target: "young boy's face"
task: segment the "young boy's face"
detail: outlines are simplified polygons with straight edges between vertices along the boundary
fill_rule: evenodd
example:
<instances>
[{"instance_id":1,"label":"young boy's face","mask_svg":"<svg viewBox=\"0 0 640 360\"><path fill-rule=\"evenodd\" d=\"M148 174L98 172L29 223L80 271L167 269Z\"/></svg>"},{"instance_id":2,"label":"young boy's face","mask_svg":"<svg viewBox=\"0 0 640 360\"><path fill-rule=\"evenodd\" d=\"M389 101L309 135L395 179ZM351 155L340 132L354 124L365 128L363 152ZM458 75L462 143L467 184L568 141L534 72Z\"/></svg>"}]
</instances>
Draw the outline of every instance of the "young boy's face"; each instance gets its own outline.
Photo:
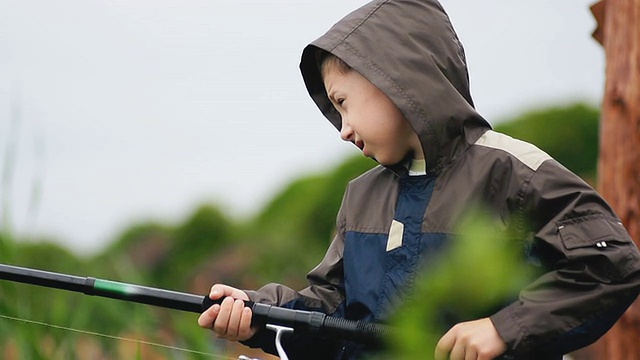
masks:
<instances>
[{"instance_id":1,"label":"young boy's face","mask_svg":"<svg viewBox=\"0 0 640 360\"><path fill-rule=\"evenodd\" d=\"M403 160L411 152L414 159L424 159L423 152L417 135L394 103L380 90L355 70L342 71L334 67L326 67L323 72L323 78L325 87L330 100L341 116L342 124L340 134L343 140L352 142L362 150L365 156L371 157L383 165L393 165Z\"/></svg>"}]
</instances>

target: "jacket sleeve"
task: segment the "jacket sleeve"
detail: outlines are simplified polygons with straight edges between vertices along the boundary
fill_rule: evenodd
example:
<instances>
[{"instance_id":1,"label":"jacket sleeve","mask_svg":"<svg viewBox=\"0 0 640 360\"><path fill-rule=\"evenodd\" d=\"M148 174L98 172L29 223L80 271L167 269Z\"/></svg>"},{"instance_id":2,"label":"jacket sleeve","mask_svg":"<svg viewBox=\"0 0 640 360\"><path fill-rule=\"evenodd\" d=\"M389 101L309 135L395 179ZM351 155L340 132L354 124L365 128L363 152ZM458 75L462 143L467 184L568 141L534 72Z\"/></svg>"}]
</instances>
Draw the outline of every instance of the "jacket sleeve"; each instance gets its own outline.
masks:
<instances>
[{"instance_id":1,"label":"jacket sleeve","mask_svg":"<svg viewBox=\"0 0 640 360\"><path fill-rule=\"evenodd\" d=\"M328 315L341 316L341 307L344 301L343 266L344 233L345 223L341 206L337 221L337 232L322 261L311 271L307 275L309 286L299 291L294 290L281 284L268 284L256 291L246 291L252 301L287 308L310 311L318 311ZM318 355L318 358L332 358L335 353L341 346L337 341L307 336L303 334L294 334L283 339L283 346L291 359L308 359L310 354ZM251 347L259 347L269 353L276 354L274 342L275 333L269 330L261 329L254 337L241 343Z\"/></svg>"},{"instance_id":2,"label":"jacket sleeve","mask_svg":"<svg viewBox=\"0 0 640 360\"><path fill-rule=\"evenodd\" d=\"M618 218L606 202L585 182L553 160L548 160L535 171L528 181L524 181L519 193L520 210L525 214L533 233L532 256L538 259L547 271L522 291L518 300L492 316L492 322L511 350L506 357L519 358L523 357L560 355L585 346L595 341L611 327L636 298L640 290L640 255L636 246Z\"/></svg>"}]
</instances>

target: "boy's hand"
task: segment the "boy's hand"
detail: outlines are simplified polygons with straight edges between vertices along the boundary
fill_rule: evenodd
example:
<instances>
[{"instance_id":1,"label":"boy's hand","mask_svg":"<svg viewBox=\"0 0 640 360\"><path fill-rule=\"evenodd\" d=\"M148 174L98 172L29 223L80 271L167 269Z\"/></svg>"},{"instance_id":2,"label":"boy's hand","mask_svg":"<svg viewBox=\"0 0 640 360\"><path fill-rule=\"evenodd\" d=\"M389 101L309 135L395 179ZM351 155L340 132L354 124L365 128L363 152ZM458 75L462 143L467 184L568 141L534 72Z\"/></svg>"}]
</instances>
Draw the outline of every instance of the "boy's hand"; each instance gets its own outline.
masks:
<instances>
[{"instance_id":1,"label":"boy's hand","mask_svg":"<svg viewBox=\"0 0 640 360\"><path fill-rule=\"evenodd\" d=\"M215 304L201 314L197 322L201 327L211 329L219 338L223 338L232 341L241 341L249 339L256 333L257 329L251 327L251 322L252 314L251 309L244 306L244 300L250 300L247 294L242 291L226 285L216 284L211 289L209 297L213 300L226 297L220 305Z\"/></svg>"},{"instance_id":2,"label":"boy's hand","mask_svg":"<svg viewBox=\"0 0 640 360\"><path fill-rule=\"evenodd\" d=\"M452 328L441 338L436 347L435 356L435 360L486 360L493 359L502 354L507 350L507 346L499 335L493 324L489 318L482 319L458 324Z\"/></svg>"}]
</instances>

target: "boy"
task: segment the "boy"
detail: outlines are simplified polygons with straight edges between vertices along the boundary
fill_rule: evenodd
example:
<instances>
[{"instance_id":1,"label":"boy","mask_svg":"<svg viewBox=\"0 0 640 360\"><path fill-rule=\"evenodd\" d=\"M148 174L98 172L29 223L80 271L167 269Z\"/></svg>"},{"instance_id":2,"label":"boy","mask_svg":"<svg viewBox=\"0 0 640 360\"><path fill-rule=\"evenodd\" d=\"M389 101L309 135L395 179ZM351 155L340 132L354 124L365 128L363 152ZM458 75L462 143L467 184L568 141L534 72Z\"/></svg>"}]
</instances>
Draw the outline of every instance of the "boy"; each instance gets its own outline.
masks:
<instances>
[{"instance_id":1,"label":"boy","mask_svg":"<svg viewBox=\"0 0 640 360\"><path fill-rule=\"evenodd\" d=\"M640 292L640 255L625 229L605 201L589 186L536 147L492 131L489 124L475 111L469 90L467 69L463 49L442 7L434 0L408 0L400 1L374 1L348 15L302 52L301 69L309 94L329 121L338 129L343 140L351 142L381 164L349 183L337 220L337 233L322 262L308 274L310 286L298 292L276 283L247 293L224 285L213 285L210 298L227 297L220 306L214 306L202 314L198 321L201 327L211 328L218 336L274 352L271 333L250 327L251 313L240 300L250 300L293 308L321 311L336 317L383 322L412 287L422 261L448 240L467 203L480 203L500 218L504 225L517 231L530 245L530 255L541 263L546 272L520 293L519 299L487 318L457 324L442 337L435 350L435 359L481 359L506 358L557 359L596 340L614 323ZM346 359L360 357L367 349L355 343L341 343L294 334L284 345L291 358Z\"/></svg>"}]
</instances>

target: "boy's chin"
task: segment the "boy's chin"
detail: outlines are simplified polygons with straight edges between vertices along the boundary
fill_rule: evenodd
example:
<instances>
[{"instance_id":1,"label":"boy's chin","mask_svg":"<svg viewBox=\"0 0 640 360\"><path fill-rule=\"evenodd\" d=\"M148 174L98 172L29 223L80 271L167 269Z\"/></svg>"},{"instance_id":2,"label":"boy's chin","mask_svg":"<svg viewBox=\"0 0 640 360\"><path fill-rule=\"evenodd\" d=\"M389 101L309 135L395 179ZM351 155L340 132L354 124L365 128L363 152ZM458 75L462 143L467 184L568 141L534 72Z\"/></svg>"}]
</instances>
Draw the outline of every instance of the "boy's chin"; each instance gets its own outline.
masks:
<instances>
[{"instance_id":1,"label":"boy's chin","mask_svg":"<svg viewBox=\"0 0 640 360\"><path fill-rule=\"evenodd\" d=\"M390 153L382 151L382 152L378 151L377 154L372 151L369 148L365 147L361 150L364 156L372 159L378 163L384 166L392 166L402 162L404 158L398 158L398 154Z\"/></svg>"},{"instance_id":2,"label":"boy's chin","mask_svg":"<svg viewBox=\"0 0 640 360\"><path fill-rule=\"evenodd\" d=\"M393 167L400 164L403 164L413 157L413 153L409 153L404 156L405 157L389 156L386 157L382 156L378 157L372 156L366 156L374 160L381 165L389 167Z\"/></svg>"},{"instance_id":3,"label":"boy's chin","mask_svg":"<svg viewBox=\"0 0 640 360\"><path fill-rule=\"evenodd\" d=\"M401 160L403 159L398 160L386 158L383 157L379 159L373 156L367 156L372 159L381 165L386 166L393 166L403 161Z\"/></svg>"}]
</instances>

